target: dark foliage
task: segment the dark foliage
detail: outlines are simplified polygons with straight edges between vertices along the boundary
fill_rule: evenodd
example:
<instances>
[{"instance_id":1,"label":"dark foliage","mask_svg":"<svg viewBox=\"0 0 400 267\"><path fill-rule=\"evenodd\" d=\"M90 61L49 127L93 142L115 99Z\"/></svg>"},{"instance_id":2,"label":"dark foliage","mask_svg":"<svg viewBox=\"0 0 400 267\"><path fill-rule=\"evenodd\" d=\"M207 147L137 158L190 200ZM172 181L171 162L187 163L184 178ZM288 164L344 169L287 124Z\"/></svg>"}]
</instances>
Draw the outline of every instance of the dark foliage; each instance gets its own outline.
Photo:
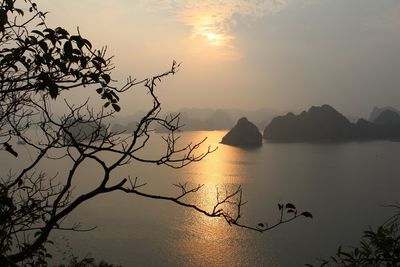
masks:
<instances>
[{"instance_id":1,"label":"dark foliage","mask_svg":"<svg viewBox=\"0 0 400 267\"><path fill-rule=\"evenodd\" d=\"M335 255L327 260L321 260L320 267L325 266L361 267L393 267L400 266L400 214L398 213L375 230L370 229L365 231L358 247L347 249L339 247ZM316 265L307 264L306 266L312 267Z\"/></svg>"}]
</instances>

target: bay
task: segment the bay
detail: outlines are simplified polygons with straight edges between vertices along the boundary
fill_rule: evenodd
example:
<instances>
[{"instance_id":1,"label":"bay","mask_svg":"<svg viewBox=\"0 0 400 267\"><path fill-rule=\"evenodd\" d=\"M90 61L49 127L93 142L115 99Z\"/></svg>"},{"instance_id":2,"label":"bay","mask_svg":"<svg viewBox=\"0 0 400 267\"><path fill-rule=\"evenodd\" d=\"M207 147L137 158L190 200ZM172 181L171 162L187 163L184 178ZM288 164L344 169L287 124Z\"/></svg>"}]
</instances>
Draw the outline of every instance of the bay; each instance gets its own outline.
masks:
<instances>
[{"instance_id":1,"label":"bay","mask_svg":"<svg viewBox=\"0 0 400 267\"><path fill-rule=\"evenodd\" d=\"M302 266L306 263L315 263L317 258L325 258L335 253L339 245L357 245L363 230L380 225L394 211L382 206L398 202L398 196L400 167L397 155L400 148L400 143L385 141L334 143L265 143L259 149L244 149L218 144L225 131L181 133L181 144L209 137L203 145L219 148L201 161L178 170L149 164L132 164L124 167L114 174L116 180L129 175L147 184L143 189L148 192L175 195L180 192L172 184L186 182L190 185L205 184L190 200L205 208L209 208L216 199L216 189L233 188L242 184L246 204L243 209L243 222L254 226L260 222L273 223L279 216L277 204L290 202L296 205L299 210L312 212L314 219L302 218L262 234L230 226L222 219L209 218L194 211L171 203L120 193L101 196L86 203L73 212L66 223L79 222L85 227L98 226L95 230L86 233L56 232L50 237L57 242L52 249L57 262L70 254L81 257L88 256L127 266ZM94 163L90 163L79 171L75 194L83 192L94 184L99 173ZM163 152L161 134L156 134L156 141L150 144L145 154L151 155ZM52 166L44 166L50 173L66 171L67 165L60 161Z\"/></svg>"}]
</instances>

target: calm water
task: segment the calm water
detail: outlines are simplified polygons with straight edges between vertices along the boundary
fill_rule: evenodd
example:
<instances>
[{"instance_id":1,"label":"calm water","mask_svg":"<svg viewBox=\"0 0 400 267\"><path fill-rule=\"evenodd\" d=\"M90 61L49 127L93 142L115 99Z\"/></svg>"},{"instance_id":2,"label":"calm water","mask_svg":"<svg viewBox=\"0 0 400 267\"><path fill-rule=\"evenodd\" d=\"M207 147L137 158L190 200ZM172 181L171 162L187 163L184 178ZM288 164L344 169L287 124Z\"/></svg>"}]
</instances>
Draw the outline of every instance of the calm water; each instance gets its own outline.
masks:
<instances>
[{"instance_id":1,"label":"calm water","mask_svg":"<svg viewBox=\"0 0 400 267\"><path fill-rule=\"evenodd\" d=\"M202 161L180 170L174 170L164 167L155 167L151 165L127 166L116 173L115 177L136 176L149 185L145 189L151 192L179 193L171 184L186 181L192 184L206 184L193 201L205 207L215 200L215 187L242 185L244 189L244 199L250 202L243 208L243 221L253 224L277 219L277 202L293 202L299 209L312 211L314 220L303 218L266 233L260 234L228 226L224 221L205 217L193 211L169 203L146 199L119 193L100 197L82 206L70 217L70 221L77 221L88 227L97 226L96 230L86 233L57 233L53 236L59 249L64 251L71 247L76 256L92 256L126 266L301 266L307 263L314 263L316 258L326 257L334 253L340 244L356 245L363 229L380 224L393 212L381 206L399 201L400 176L399 143L379 141L375 142L356 142L333 144L281 143L265 143L261 149L246 150L218 144L225 132L192 132L183 134L182 141L199 140L205 136L209 137L207 144L220 147L217 151ZM95 179L96 166L89 164L81 170L76 192L92 185ZM65 169L60 161L58 165L46 166L50 173ZM147 153L151 154L161 151L160 143L154 142Z\"/></svg>"}]
</instances>

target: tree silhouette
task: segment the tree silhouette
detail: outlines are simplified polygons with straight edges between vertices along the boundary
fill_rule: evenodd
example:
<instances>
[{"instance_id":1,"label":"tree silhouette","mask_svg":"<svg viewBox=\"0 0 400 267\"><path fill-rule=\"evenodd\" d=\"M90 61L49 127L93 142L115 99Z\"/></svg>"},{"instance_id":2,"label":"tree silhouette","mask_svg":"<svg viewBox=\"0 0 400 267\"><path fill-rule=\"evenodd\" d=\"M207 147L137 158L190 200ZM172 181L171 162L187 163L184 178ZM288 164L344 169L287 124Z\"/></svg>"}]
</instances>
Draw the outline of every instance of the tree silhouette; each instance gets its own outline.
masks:
<instances>
[{"instance_id":1,"label":"tree silhouette","mask_svg":"<svg viewBox=\"0 0 400 267\"><path fill-rule=\"evenodd\" d=\"M318 266L323 267L333 266L354 267L354 266L361 267L381 267L393 267L400 266L400 205L391 205L388 206L396 209L396 213L392 216L376 229L365 230L361 239L359 246L346 249L340 246L335 254L328 259L322 259ZM306 264L306 266L313 267L318 265Z\"/></svg>"},{"instance_id":2,"label":"tree silhouette","mask_svg":"<svg viewBox=\"0 0 400 267\"><path fill-rule=\"evenodd\" d=\"M86 231L77 225L65 225L64 220L78 206L100 195L119 191L144 197L169 201L211 217L224 218L228 224L260 232L264 232L302 216L311 217L309 212L298 212L293 204L279 204L279 215L277 221L271 224L263 223L254 226L242 224L240 220L242 207L245 203L242 199L242 189L219 191L214 205L209 211L187 201L186 197L202 190L202 185L190 186L183 184L174 185L180 190L176 195L158 195L146 192L145 184L138 178L116 176L116 170L125 165L135 166L142 163L167 166L178 169L201 160L215 150L209 147L202 151L198 150L205 140L179 146L177 133L180 127L179 115L161 117L161 104L157 96L156 87L164 78L177 72L180 65L174 62L169 70L153 77L140 80L129 78L120 88L110 75L113 68L112 57L108 57L106 48L96 49L79 33L72 35L61 27L49 28L45 22L46 13L39 11L36 4L28 0L1 0L0 5L0 145L12 160L18 161L19 169L0 174L0 266L45 265L50 232L59 230ZM135 129L129 132L111 132L109 122L116 112L120 111L119 98L134 86L144 89L149 99L150 107L138 122ZM67 109L63 115L57 115L51 111L55 101L66 90L84 90L85 87L96 92L104 101L104 106L97 110L86 100L79 104L64 100ZM77 195L73 195L73 184L78 177L78 170L88 162L94 163L99 170L98 184L92 189ZM142 153L154 136L154 129L161 126L169 133L164 136L164 150L157 155L149 158ZM68 162L68 172L62 177L49 176L43 166L57 160ZM32 158L30 162L24 164L13 145L16 141L24 143ZM29 134L34 128L37 136Z\"/></svg>"}]
</instances>

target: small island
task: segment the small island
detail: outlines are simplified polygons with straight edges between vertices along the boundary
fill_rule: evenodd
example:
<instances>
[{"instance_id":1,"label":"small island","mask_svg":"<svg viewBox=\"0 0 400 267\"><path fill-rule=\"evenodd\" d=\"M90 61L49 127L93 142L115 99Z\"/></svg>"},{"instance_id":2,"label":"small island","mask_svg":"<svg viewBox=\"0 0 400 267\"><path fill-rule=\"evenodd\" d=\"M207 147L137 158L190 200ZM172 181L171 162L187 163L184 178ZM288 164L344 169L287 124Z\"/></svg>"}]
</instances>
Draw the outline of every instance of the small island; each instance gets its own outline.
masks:
<instances>
[{"instance_id":1,"label":"small island","mask_svg":"<svg viewBox=\"0 0 400 267\"><path fill-rule=\"evenodd\" d=\"M240 147L258 147L262 145L262 136L257 127L251 122L247 118L243 117L243 118L239 119L237 123L222 139L221 143L224 144Z\"/></svg>"},{"instance_id":2,"label":"small island","mask_svg":"<svg viewBox=\"0 0 400 267\"><path fill-rule=\"evenodd\" d=\"M72 142L72 137L76 142L91 141L96 141L106 137L108 133L106 125L97 123L92 121L88 122L76 121L69 120L67 123L66 132L63 133L64 142L68 143Z\"/></svg>"}]
</instances>

